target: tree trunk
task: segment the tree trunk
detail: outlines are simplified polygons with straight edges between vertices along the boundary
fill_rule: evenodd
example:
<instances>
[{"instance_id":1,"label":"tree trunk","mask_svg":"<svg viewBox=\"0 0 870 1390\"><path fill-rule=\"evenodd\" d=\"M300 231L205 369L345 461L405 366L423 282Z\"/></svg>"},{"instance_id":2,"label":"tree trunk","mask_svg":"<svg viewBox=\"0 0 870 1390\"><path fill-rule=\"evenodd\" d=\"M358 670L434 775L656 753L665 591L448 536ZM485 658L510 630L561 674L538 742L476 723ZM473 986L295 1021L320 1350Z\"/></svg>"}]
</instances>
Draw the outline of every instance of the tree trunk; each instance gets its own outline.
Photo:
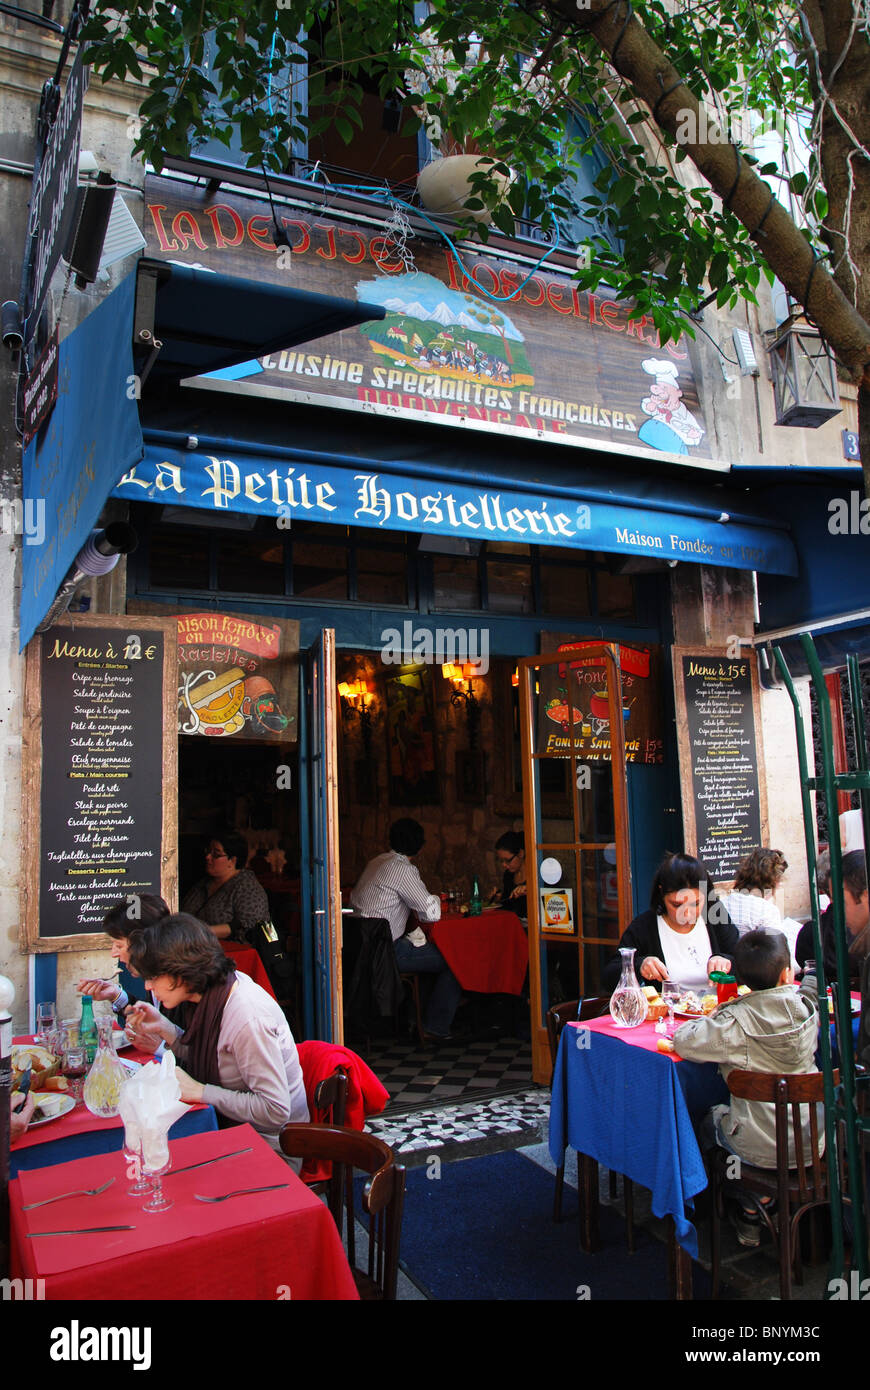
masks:
<instances>
[{"instance_id":1,"label":"tree trunk","mask_svg":"<svg viewBox=\"0 0 870 1390\"><path fill-rule=\"evenodd\" d=\"M868 222L864 219L870 187L866 158L854 157L855 186L863 191L853 199L849 242L854 260L868 269L859 309L846 263L840 262L836 279L819 263L792 218L776 199L771 202L771 190L720 131L721 143L685 143L684 148L713 190L718 193L749 232L766 261L795 300L803 306L835 354L859 384L860 446L867 494L870 498L870 257L868 253ZM692 112L697 133L705 129L699 116L699 103L678 72L638 20L626 0L589 0L579 11L575 0L547 0L549 10L576 29L579 22L594 36L615 69L650 108L660 129L675 136L680 112ZM851 23L850 0L803 0L806 11L813 11L826 54L825 22L841 36L846 13ZM843 84L844 102L865 79L866 41L860 31L853 37L854 61L844 62L835 80ZM823 165L830 201L841 209L848 178L842 150ZM830 64L837 61L844 45L832 36ZM827 114L823 134L831 130L832 114ZM830 212L828 222L836 229L836 213ZM869 104L865 100L865 126Z\"/></svg>"}]
</instances>

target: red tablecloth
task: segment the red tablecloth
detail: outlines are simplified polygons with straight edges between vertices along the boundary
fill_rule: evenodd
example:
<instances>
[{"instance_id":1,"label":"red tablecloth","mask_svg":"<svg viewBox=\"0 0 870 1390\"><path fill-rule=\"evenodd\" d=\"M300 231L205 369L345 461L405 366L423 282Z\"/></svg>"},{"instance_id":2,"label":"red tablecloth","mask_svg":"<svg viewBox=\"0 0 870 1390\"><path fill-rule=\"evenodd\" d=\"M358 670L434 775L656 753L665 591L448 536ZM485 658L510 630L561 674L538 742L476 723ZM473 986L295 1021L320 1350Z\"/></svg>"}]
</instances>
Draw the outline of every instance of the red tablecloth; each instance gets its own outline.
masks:
<instances>
[{"instance_id":1,"label":"red tablecloth","mask_svg":"<svg viewBox=\"0 0 870 1390\"><path fill-rule=\"evenodd\" d=\"M260 956L255 948L244 944L223 940L221 944L226 955L232 959L239 970L252 978L259 985L274 998L276 998Z\"/></svg>"},{"instance_id":2,"label":"red tablecloth","mask_svg":"<svg viewBox=\"0 0 870 1390\"><path fill-rule=\"evenodd\" d=\"M290 1168L249 1125L170 1142L175 1168L250 1147L251 1151L210 1167L163 1177L164 1188L175 1204L165 1213L148 1214L126 1191L128 1183L122 1155L107 1155L22 1174L10 1184L12 1277L45 1280L45 1299L106 1300L355 1300L358 1293L329 1209L307 1189ZM70 1198L26 1212L21 1206L55 1194L99 1185L111 1176L116 1182L99 1196ZM100 1225L132 1225L135 1229L101 1234L29 1238L29 1233ZM194 1194L214 1195L272 1183L286 1186L213 1204L196 1201Z\"/></svg>"},{"instance_id":3,"label":"red tablecloth","mask_svg":"<svg viewBox=\"0 0 870 1390\"><path fill-rule=\"evenodd\" d=\"M648 1051L657 1052L659 1039L662 1035L655 1032L655 1022L645 1022L633 1028L618 1027L609 1014L583 1023L569 1022L568 1027L583 1029L615 1038L629 1045L638 1047ZM677 1062L683 1060L674 1053L665 1053L672 1061ZM676 1023L681 1022L677 1018Z\"/></svg>"},{"instance_id":4,"label":"red tablecloth","mask_svg":"<svg viewBox=\"0 0 870 1390\"><path fill-rule=\"evenodd\" d=\"M463 989L481 993L520 995L528 966L528 940L517 914L508 911L497 910L474 917L447 916L429 926L429 939L436 945Z\"/></svg>"}]
</instances>

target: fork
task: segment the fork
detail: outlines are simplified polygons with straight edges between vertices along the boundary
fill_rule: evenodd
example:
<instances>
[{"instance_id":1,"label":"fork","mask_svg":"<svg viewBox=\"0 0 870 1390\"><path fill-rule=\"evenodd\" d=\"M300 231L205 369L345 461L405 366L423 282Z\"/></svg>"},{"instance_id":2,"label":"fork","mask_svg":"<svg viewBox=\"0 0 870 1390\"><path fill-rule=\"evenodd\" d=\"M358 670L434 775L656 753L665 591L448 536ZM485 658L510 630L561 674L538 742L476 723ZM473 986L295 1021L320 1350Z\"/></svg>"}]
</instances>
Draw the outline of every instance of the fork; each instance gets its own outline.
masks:
<instances>
[{"instance_id":1,"label":"fork","mask_svg":"<svg viewBox=\"0 0 870 1390\"><path fill-rule=\"evenodd\" d=\"M79 1196L97 1196L114 1183L115 1180L113 1176L101 1186L94 1189L84 1189L58 1195L22 1206L21 1211L31 1210L67 1198Z\"/></svg>"},{"instance_id":2,"label":"fork","mask_svg":"<svg viewBox=\"0 0 870 1390\"><path fill-rule=\"evenodd\" d=\"M213 1203L218 1203L236 1196L262 1192L288 1187L291 1185L284 1183L246 1189L241 1189L224 1194L215 1196L207 1196L198 1194L194 1194L196 1199L204 1202Z\"/></svg>"}]
</instances>

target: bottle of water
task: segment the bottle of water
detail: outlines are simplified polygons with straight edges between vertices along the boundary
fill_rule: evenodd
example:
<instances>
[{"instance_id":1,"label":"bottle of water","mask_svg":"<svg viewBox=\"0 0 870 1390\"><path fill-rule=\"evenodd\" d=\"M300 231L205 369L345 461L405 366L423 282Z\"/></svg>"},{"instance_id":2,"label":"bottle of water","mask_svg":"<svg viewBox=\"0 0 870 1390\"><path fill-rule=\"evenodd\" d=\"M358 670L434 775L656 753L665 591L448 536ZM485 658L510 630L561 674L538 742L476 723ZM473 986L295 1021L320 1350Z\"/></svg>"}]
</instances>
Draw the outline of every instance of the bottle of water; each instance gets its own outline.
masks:
<instances>
[{"instance_id":1,"label":"bottle of water","mask_svg":"<svg viewBox=\"0 0 870 1390\"><path fill-rule=\"evenodd\" d=\"M478 877L474 876L472 882L472 889L469 904L469 916L479 916L482 910L481 901L481 897Z\"/></svg>"},{"instance_id":2,"label":"bottle of water","mask_svg":"<svg viewBox=\"0 0 870 1390\"><path fill-rule=\"evenodd\" d=\"M92 1064L95 1058L98 1046L98 1032L93 1012L93 1001L89 995L83 995L82 1002L80 1032L81 1045L85 1048L88 1065Z\"/></svg>"}]
</instances>

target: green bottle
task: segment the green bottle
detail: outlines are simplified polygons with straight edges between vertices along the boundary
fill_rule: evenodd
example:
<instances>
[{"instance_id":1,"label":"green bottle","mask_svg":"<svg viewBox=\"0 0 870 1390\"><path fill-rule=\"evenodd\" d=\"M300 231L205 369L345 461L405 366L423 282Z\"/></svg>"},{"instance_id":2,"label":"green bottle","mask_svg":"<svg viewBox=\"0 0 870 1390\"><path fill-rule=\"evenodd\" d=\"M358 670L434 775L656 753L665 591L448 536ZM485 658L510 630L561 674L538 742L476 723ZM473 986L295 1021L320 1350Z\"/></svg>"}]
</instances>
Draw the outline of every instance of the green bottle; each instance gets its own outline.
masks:
<instances>
[{"instance_id":1,"label":"green bottle","mask_svg":"<svg viewBox=\"0 0 870 1390\"><path fill-rule=\"evenodd\" d=\"M98 1045L98 1034L93 1012L93 1001L89 995L83 995L82 1002L80 1032L81 1045L86 1049L86 1053L88 1065L93 1063Z\"/></svg>"},{"instance_id":2,"label":"green bottle","mask_svg":"<svg viewBox=\"0 0 870 1390\"><path fill-rule=\"evenodd\" d=\"M471 895L469 905L469 916L475 916L481 915L481 898L478 877L473 876Z\"/></svg>"}]
</instances>

